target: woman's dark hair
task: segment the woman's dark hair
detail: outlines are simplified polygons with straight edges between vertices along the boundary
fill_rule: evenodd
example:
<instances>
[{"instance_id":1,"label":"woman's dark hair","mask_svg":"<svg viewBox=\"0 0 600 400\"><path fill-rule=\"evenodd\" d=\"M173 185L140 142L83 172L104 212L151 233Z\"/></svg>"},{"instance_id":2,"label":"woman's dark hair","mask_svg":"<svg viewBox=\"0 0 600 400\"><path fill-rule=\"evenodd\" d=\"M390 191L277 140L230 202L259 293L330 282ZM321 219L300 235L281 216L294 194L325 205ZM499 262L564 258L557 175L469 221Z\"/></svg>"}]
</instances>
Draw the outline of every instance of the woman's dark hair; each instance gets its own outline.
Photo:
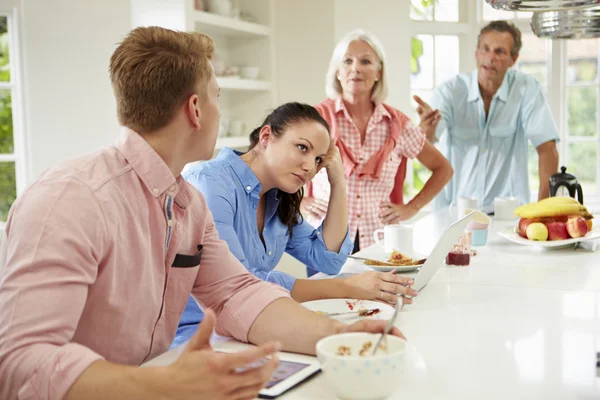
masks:
<instances>
[{"instance_id":1,"label":"woman's dark hair","mask_svg":"<svg viewBox=\"0 0 600 400\"><path fill-rule=\"evenodd\" d=\"M290 102L279 106L268 115L260 126L253 130L250 136L250 143L249 150L251 150L258 144L260 131L265 126L270 126L272 135L276 137L281 137L289 126L306 121L313 121L319 123L325 127L328 133L330 133L329 125L323 118L315 108L307 104L295 102ZM290 237L292 236L292 229L294 225L298 224L302 216L300 212L300 205L303 198L303 186L297 192L293 193L279 192L280 203L278 210L278 215L281 221L287 226Z\"/></svg>"}]
</instances>

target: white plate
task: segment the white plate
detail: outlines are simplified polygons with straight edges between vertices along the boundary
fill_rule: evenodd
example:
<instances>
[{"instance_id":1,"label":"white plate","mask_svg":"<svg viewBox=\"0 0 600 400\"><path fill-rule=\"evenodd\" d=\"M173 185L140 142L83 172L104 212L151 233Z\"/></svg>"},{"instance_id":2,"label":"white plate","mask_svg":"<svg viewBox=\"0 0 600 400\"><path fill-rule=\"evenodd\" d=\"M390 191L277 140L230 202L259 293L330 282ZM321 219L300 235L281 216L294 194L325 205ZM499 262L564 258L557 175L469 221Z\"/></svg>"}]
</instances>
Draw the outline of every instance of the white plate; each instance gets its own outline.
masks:
<instances>
[{"instance_id":1,"label":"white plate","mask_svg":"<svg viewBox=\"0 0 600 400\"><path fill-rule=\"evenodd\" d=\"M392 306L379 302L366 300L344 299L325 299L323 300L318 300L301 303L303 306L312 311L318 311L328 313L337 313L355 311L362 309L380 309L380 313L367 317L360 317L354 314L331 317L343 323L351 324L363 319L389 320L393 316L394 310ZM349 303L354 309L350 309Z\"/></svg>"},{"instance_id":2,"label":"white plate","mask_svg":"<svg viewBox=\"0 0 600 400\"><path fill-rule=\"evenodd\" d=\"M549 241L534 241L521 237L517 232L515 227L510 227L498 232L498 235L508 240L518 244L526 245L535 247L552 248L562 248L567 247L579 242L596 239L600 239L600 229L593 227L591 231L587 233L584 237L561 240Z\"/></svg>"},{"instance_id":3,"label":"white plate","mask_svg":"<svg viewBox=\"0 0 600 400\"><path fill-rule=\"evenodd\" d=\"M364 264L368 268L376 271L383 272L395 271L398 273L408 272L415 271L419 270L423 265L395 266L386 266L368 265L364 263L365 262L360 260L352 259L353 261ZM414 255L409 256L415 260L418 260L426 258L426 255L414 254ZM378 261L387 262L388 258L381 260L378 258L373 258Z\"/></svg>"}]
</instances>

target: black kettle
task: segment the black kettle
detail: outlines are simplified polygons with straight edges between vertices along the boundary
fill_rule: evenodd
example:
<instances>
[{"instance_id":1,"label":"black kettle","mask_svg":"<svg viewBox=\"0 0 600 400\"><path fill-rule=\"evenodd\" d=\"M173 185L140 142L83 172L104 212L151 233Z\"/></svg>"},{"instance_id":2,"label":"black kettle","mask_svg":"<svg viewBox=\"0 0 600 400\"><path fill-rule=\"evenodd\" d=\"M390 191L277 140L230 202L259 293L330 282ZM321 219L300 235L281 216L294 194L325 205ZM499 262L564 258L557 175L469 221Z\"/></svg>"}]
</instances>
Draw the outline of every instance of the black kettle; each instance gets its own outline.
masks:
<instances>
[{"instance_id":1,"label":"black kettle","mask_svg":"<svg viewBox=\"0 0 600 400\"><path fill-rule=\"evenodd\" d=\"M561 166L561 172L553 175L549 178L549 196L569 196L577 199L581 205L583 203L583 194L581 185L577 181L576 177L571 174L566 173L566 166Z\"/></svg>"}]
</instances>

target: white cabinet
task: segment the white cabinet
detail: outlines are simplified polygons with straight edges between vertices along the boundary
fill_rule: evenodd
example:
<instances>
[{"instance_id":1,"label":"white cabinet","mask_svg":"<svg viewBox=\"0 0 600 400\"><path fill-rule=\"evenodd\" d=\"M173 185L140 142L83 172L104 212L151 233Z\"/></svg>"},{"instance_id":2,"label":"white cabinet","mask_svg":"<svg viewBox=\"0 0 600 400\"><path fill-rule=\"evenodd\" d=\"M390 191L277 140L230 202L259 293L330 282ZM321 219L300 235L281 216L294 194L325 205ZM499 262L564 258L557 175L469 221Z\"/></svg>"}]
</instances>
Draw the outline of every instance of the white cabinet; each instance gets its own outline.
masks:
<instances>
[{"instance_id":1,"label":"white cabinet","mask_svg":"<svg viewBox=\"0 0 600 400\"><path fill-rule=\"evenodd\" d=\"M216 58L215 65L219 64L222 68L217 68L219 73L225 66L231 72L244 72L244 66L258 68L258 76L254 79L244 79L241 75L216 76L221 89L220 104L223 126L235 127L234 131L224 135L220 132L216 151L225 146L241 149L247 148L249 133L259 125L275 104L274 82L275 78L275 54L272 30L273 0L236 0L235 4L241 12L252 15L255 22L219 15L205 11L199 11L194 8L195 0L130 0L133 27L155 25L178 30L194 31L208 34L215 42ZM207 5L217 0L204 0Z\"/></svg>"}]
</instances>

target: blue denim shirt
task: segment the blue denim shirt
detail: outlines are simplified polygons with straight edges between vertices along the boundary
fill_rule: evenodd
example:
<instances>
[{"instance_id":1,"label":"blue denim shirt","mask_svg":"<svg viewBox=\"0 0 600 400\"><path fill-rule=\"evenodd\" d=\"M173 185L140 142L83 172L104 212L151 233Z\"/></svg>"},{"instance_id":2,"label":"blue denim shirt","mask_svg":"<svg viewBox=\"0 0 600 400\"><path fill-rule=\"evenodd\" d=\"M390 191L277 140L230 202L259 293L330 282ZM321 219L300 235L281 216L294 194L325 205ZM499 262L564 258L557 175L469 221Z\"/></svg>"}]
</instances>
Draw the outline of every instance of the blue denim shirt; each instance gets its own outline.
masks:
<instances>
[{"instance_id":1,"label":"blue denim shirt","mask_svg":"<svg viewBox=\"0 0 600 400\"><path fill-rule=\"evenodd\" d=\"M455 172L451 180L433 201L434 208L438 209L449 205L459 196L476 197L480 209L491 211L495 197L516 196L522 204L530 202L530 194L528 174L528 140L536 147L551 140L559 141L559 133L548 104L538 82L531 76L510 68L492 100L487 118L479 88L477 69L471 73L461 74L437 88L431 102L431 107L440 109L442 117L435 134L439 140L437 147L450 162Z\"/></svg>"},{"instance_id":2,"label":"blue denim shirt","mask_svg":"<svg viewBox=\"0 0 600 400\"><path fill-rule=\"evenodd\" d=\"M265 193L266 199L265 221L263 230L264 246L259 236L256 219L259 194L262 189L257 177L241 158L239 153L225 147L215 159L195 165L184 173L184 178L203 194L212 213L220 238L228 244L230 250L247 269L259 278L278 284L291 291L295 283L295 278L283 272L274 270L285 251L309 267L327 274L337 275L352 250L353 244L348 232L339 252L332 252L328 250L322 238L322 226L315 228L303 220L294 226L291 238L287 226L282 223L277 213L279 205L278 190L273 189ZM193 332L188 332L185 338L180 337L180 331L186 330L185 326L194 325L202 319L203 314L191 297L181 319L176 342L182 342L188 339Z\"/></svg>"}]
</instances>

